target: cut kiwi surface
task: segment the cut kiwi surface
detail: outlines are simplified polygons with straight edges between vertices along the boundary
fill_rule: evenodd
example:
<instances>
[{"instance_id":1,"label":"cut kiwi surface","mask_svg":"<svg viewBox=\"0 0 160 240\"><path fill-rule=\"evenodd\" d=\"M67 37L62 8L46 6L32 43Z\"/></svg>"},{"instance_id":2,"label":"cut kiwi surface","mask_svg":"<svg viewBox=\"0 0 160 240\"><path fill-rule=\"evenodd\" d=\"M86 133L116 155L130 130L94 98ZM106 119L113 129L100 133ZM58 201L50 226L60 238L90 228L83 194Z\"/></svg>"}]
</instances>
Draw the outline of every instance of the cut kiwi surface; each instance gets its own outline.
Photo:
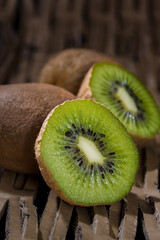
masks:
<instances>
[{"instance_id":1,"label":"cut kiwi surface","mask_svg":"<svg viewBox=\"0 0 160 240\"><path fill-rule=\"evenodd\" d=\"M37 138L35 146L36 157L42 174L49 186L64 200L71 204L86 206L108 204L113 203L123 198L131 189L134 183L138 166L138 152L135 144L120 121L104 106L91 100L74 100L66 102L52 110L45 121Z\"/></svg>"},{"instance_id":2,"label":"cut kiwi surface","mask_svg":"<svg viewBox=\"0 0 160 240\"><path fill-rule=\"evenodd\" d=\"M88 91L84 89L89 88L90 91L88 97L92 97L97 101L103 104L112 111L112 112L124 125L132 136L136 136L140 138L144 138L149 139L154 137L160 128L160 113L157 105L154 99L150 93L140 80L133 74L122 67L113 63L103 62L104 63L95 64L87 77L87 81L84 81L77 97L82 97Z\"/></svg>"}]
</instances>

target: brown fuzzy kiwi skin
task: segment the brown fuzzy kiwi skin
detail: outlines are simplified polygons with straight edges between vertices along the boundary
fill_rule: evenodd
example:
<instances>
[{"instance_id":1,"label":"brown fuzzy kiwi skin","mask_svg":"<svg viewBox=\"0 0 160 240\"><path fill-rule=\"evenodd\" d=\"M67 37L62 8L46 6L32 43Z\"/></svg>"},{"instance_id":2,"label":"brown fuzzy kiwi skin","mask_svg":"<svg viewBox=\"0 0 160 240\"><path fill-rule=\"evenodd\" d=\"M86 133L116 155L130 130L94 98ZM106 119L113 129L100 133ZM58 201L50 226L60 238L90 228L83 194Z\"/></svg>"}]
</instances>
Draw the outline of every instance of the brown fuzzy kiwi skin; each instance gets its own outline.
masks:
<instances>
[{"instance_id":1,"label":"brown fuzzy kiwi skin","mask_svg":"<svg viewBox=\"0 0 160 240\"><path fill-rule=\"evenodd\" d=\"M96 101L92 96L92 94L91 89L89 85L90 79L92 75L92 70L93 72L94 65L93 65L86 74L83 80L80 88L77 95L77 98L82 99L91 99L95 101ZM157 135L155 137L151 138L147 138L139 136L130 132L128 132L137 146L141 148L142 147L149 146L153 145L154 141L154 140Z\"/></svg>"},{"instance_id":2,"label":"brown fuzzy kiwi skin","mask_svg":"<svg viewBox=\"0 0 160 240\"><path fill-rule=\"evenodd\" d=\"M93 64L100 62L109 61L115 63L116 63L114 60L106 56L106 55L93 50L87 49L78 49L75 48L71 49L64 50L58 53L49 60L43 68L40 74L39 78L39 82L46 83L48 83L60 86L73 93L73 94L77 94L79 88L82 80L89 69Z\"/></svg>"},{"instance_id":3,"label":"brown fuzzy kiwi skin","mask_svg":"<svg viewBox=\"0 0 160 240\"><path fill-rule=\"evenodd\" d=\"M0 88L0 144L1 148L0 155L0 167L16 172L32 174L39 173L39 169L37 165L37 161L35 159L34 149L34 145L35 141L43 122L50 111L57 105L69 99L75 99L76 97L72 94L65 90L61 88L56 86L52 86L48 84L31 83L21 84L1 85Z\"/></svg>"},{"instance_id":4,"label":"brown fuzzy kiwi skin","mask_svg":"<svg viewBox=\"0 0 160 240\"><path fill-rule=\"evenodd\" d=\"M114 203L98 204L92 204L88 205L80 203L75 202L68 198L60 188L54 178L51 172L47 166L46 165L42 156L41 155L41 149L40 151L41 145L41 140L43 136L43 131L44 133L47 124L50 117L58 106L56 106L48 115L43 124L41 128L38 136L35 142L35 154L38 164L40 171L44 179L47 184L61 199L70 204L84 207L96 206L101 205L110 205ZM99 103L99 104L104 106L103 104ZM62 106L65 102L61 104ZM117 200L120 201L121 199Z\"/></svg>"},{"instance_id":5,"label":"brown fuzzy kiwi skin","mask_svg":"<svg viewBox=\"0 0 160 240\"><path fill-rule=\"evenodd\" d=\"M132 133L128 132L130 136L131 136L137 147L138 148L140 149L146 147L152 146L152 145L154 141L154 138L156 137L150 138L141 137Z\"/></svg>"},{"instance_id":6,"label":"brown fuzzy kiwi skin","mask_svg":"<svg viewBox=\"0 0 160 240\"><path fill-rule=\"evenodd\" d=\"M155 138L155 140L152 145L152 146L156 151L156 152L160 153L160 131L159 131Z\"/></svg>"}]
</instances>

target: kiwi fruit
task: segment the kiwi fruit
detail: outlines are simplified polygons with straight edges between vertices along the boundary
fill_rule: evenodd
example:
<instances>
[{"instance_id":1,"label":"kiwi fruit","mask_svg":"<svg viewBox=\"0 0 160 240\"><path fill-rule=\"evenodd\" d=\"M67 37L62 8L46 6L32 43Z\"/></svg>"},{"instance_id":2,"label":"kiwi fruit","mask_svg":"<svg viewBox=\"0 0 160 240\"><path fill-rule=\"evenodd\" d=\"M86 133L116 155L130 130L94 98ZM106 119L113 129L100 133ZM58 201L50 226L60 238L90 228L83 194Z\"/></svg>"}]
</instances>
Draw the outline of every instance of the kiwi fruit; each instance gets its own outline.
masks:
<instances>
[{"instance_id":1,"label":"kiwi fruit","mask_svg":"<svg viewBox=\"0 0 160 240\"><path fill-rule=\"evenodd\" d=\"M139 155L135 144L123 125L106 107L101 104L91 100L71 100L57 106L50 112L43 124L35 144L35 152L41 173L46 182L62 199L71 204L85 206L109 204L113 203L123 198L131 189L134 183L138 166Z\"/></svg>"},{"instance_id":2,"label":"kiwi fruit","mask_svg":"<svg viewBox=\"0 0 160 240\"><path fill-rule=\"evenodd\" d=\"M111 110L114 115L122 122L136 143L140 146L144 145L150 142L149 140L154 138L159 131L160 127L160 112L156 103L152 95L139 79L135 75L124 68L120 66L113 63L106 62L96 64L90 68L84 79L80 88L77 96L80 98L92 98L101 103Z\"/></svg>"},{"instance_id":3,"label":"kiwi fruit","mask_svg":"<svg viewBox=\"0 0 160 240\"><path fill-rule=\"evenodd\" d=\"M19 84L1 85L0 88L0 144L1 148L0 153L0 167L17 172L33 174L39 172L39 168L38 168L34 153L34 143L44 120L52 108L68 99L73 99L76 97L67 91L58 87L47 84L30 83L26 84Z\"/></svg>"},{"instance_id":4,"label":"kiwi fruit","mask_svg":"<svg viewBox=\"0 0 160 240\"><path fill-rule=\"evenodd\" d=\"M100 53L99 52L87 49L80 49L72 48L74 49L69 49L59 52L50 59L43 68L40 74L39 78L39 82L52 84L57 85L64 88L69 91L75 94L77 94L79 88L82 80L89 69L93 64L100 62L108 61L115 62L115 61L111 59L104 54Z\"/></svg>"}]
</instances>

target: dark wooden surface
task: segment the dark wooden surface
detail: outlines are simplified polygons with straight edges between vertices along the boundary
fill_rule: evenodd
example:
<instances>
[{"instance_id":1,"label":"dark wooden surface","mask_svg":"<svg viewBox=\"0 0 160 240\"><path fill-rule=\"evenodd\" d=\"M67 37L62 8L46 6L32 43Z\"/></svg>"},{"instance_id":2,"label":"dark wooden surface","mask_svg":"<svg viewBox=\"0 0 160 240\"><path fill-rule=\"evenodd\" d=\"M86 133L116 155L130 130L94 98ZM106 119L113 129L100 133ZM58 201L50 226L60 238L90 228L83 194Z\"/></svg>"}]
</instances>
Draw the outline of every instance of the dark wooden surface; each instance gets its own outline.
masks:
<instances>
[{"instance_id":1,"label":"dark wooden surface","mask_svg":"<svg viewBox=\"0 0 160 240\"><path fill-rule=\"evenodd\" d=\"M26 82L36 82L42 67L53 54L61 50L72 47L95 49L113 57L124 64L127 68L139 76L153 94L160 107L160 0L57 0L0 0L0 84L8 84ZM151 239L158 240L160 236L160 188L159 153L160 144L153 148L144 148L141 152L141 162L135 186L130 194L123 200L111 206L84 208L71 206L60 200L46 185L41 177L18 174L2 170L0 176L0 239L18 240L23 239L90 239L123 239L127 240L136 239Z\"/></svg>"}]
</instances>

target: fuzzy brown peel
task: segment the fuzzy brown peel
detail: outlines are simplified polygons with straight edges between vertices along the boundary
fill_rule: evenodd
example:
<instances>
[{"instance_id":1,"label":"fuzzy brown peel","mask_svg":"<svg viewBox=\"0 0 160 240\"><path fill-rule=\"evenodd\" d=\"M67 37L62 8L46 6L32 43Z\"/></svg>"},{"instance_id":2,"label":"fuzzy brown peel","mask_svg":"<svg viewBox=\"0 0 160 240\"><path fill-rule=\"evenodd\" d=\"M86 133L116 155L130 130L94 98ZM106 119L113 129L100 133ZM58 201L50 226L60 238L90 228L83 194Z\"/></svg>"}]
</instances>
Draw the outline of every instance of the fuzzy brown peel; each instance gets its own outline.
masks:
<instances>
[{"instance_id":1,"label":"fuzzy brown peel","mask_svg":"<svg viewBox=\"0 0 160 240\"><path fill-rule=\"evenodd\" d=\"M25 84L20 84L4 85L0 86L0 144L1 148L0 155L0 167L17 172L33 174L35 173L39 173L39 171L36 160L34 154L34 143L38 134L42 124L49 112L57 105L68 99L75 99L76 97L72 94L59 87L49 85L49 84L27 83Z\"/></svg>"},{"instance_id":2,"label":"fuzzy brown peel","mask_svg":"<svg viewBox=\"0 0 160 240\"><path fill-rule=\"evenodd\" d=\"M70 49L64 50L58 53L49 60L43 68L40 74L39 78L39 82L44 83L48 83L56 85L62 87L71 92L75 94L77 94L78 90L83 79L85 75L91 66L96 63L100 62L109 61L115 63L115 61L106 55L96 51L88 49L80 49L72 48L74 49Z\"/></svg>"}]
</instances>

